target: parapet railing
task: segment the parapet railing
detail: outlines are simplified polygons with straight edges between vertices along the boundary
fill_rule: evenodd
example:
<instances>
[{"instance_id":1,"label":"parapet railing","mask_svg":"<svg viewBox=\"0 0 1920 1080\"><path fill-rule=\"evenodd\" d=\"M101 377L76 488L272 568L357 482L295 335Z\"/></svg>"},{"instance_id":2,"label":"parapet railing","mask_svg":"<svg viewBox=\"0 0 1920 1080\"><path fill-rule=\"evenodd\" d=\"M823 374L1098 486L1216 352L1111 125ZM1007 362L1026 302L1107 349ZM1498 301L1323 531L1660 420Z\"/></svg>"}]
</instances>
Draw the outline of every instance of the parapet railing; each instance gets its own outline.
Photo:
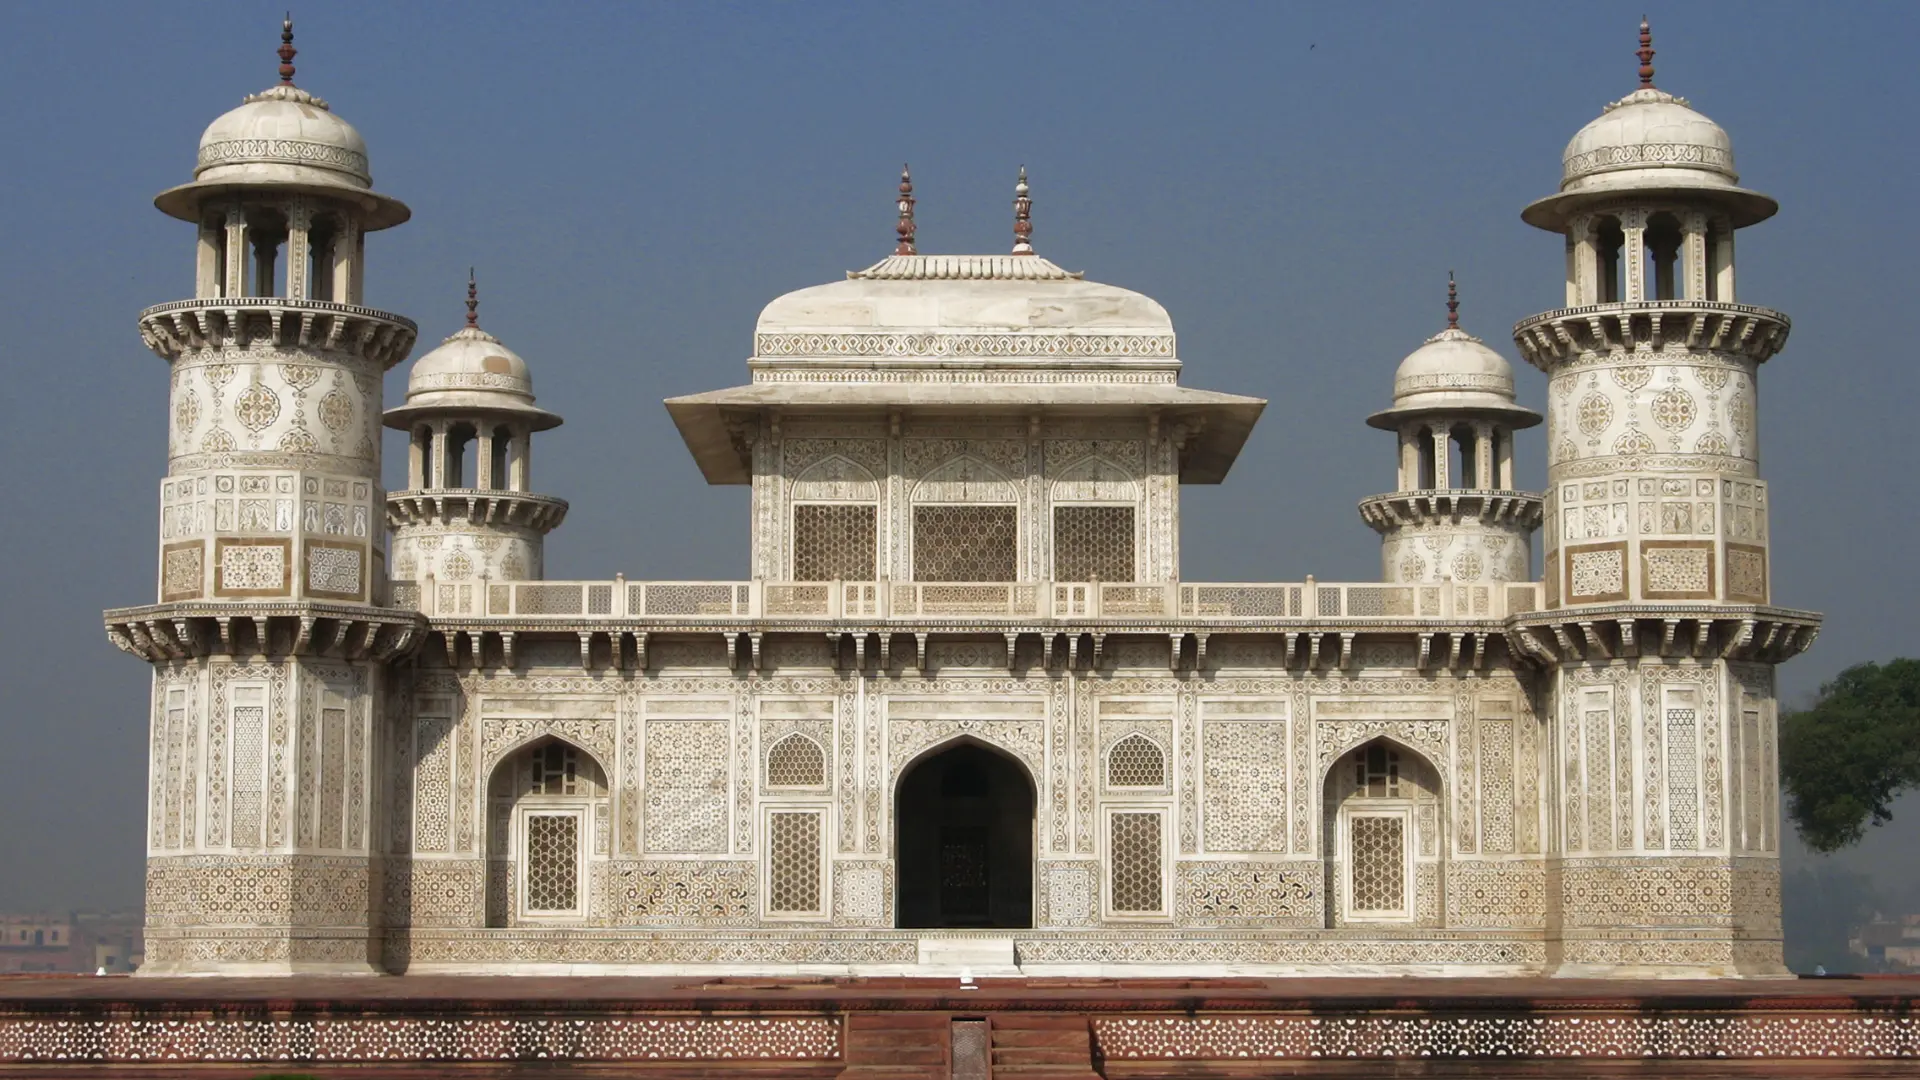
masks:
<instances>
[{"instance_id":1,"label":"parapet railing","mask_svg":"<svg viewBox=\"0 0 1920 1080\"><path fill-rule=\"evenodd\" d=\"M431 577L421 582L395 582L392 588L393 606L418 610L430 616L568 620L595 619L701 623L771 620L934 620L956 618L1112 620L1189 619L1252 622L1300 618L1498 619L1542 608L1539 583L1445 583L1410 585L1323 582L1257 583L968 582L846 581L818 582L722 581L437 581Z\"/></svg>"}]
</instances>

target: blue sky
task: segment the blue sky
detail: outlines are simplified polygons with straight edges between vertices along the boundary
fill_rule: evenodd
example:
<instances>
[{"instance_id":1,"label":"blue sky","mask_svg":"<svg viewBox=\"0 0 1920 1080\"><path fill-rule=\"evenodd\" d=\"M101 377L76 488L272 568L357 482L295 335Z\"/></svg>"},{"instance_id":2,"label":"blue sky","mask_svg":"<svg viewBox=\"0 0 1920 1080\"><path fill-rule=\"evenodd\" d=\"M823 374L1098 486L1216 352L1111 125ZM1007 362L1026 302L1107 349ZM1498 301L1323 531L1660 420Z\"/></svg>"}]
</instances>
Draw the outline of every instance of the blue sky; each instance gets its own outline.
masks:
<instances>
[{"instance_id":1,"label":"blue sky","mask_svg":"<svg viewBox=\"0 0 1920 1080\"><path fill-rule=\"evenodd\" d=\"M1183 573L1190 580L1353 579L1377 575L1378 546L1353 504L1391 484L1394 440L1362 420L1387 403L1394 364L1442 324L1446 271L1461 279L1463 324L1512 358L1511 324L1562 302L1560 241L1517 220L1522 205L1553 190L1566 138L1633 85L1639 4L683 4L306 4L296 11L299 79L367 136L377 186L413 206L414 221L370 240L367 303L417 319L427 345L459 326L467 266L479 267L483 322L532 363L540 402L568 420L536 448L536 486L574 504L548 548L549 577L744 577L746 490L704 486L658 400L744 381L753 317L770 298L871 263L892 247L892 187L903 159L914 164L923 252L1000 252L1008 245L1013 172L1030 168L1037 249L1065 266L1157 297L1175 317L1187 385L1269 397L1269 409L1224 486L1186 490ZM204 124L273 80L280 6L217 4L15 6L0 48L0 137L13 167L0 171L0 321L10 353L0 435L6 460L0 605L11 617L0 665L10 691L0 714L0 906L128 903L140 896L146 668L105 644L98 610L150 599L165 426L165 366L138 343L135 312L191 293L193 231L151 209L152 194L188 178ZM1779 217L1741 235L1740 296L1793 317L1790 346L1762 374L1763 473L1772 481L1776 600L1828 614L1817 648L1782 671L1785 692L1803 695L1846 664L1916 651L1915 480L1906 440L1918 386L1903 328L1914 281L1912 194L1920 78L1909 56L1920 8L1893 4L1686 4L1654 10L1658 79L1731 131L1744 183L1781 200ZM1545 480L1540 429L1520 438L1522 483ZM1522 401L1540 407L1545 377L1521 367ZM1912 861L1914 830L1875 837ZM404 367L388 376L388 403L404 392Z\"/></svg>"}]
</instances>

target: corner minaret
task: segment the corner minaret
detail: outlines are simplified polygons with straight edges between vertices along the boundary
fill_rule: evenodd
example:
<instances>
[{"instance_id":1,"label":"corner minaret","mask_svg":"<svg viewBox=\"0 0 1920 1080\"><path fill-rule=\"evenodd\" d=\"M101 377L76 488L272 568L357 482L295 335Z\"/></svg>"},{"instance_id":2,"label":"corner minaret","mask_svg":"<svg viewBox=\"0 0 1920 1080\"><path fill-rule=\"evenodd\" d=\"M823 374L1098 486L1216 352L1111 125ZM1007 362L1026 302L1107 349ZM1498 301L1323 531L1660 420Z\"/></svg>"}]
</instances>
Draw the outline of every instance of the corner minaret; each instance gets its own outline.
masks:
<instances>
[{"instance_id":1,"label":"corner minaret","mask_svg":"<svg viewBox=\"0 0 1920 1080\"><path fill-rule=\"evenodd\" d=\"M1508 641L1542 668L1542 710L1551 757L1548 831L1549 955L1564 975L1667 976L1783 976L1779 882L1779 804L1774 667L1812 643L1818 616L1770 606L1766 483L1759 476L1757 372L1785 343L1790 323L1780 312L1735 302L1734 233L1774 214L1774 200L1738 186L1730 140L1721 127L1653 83L1651 31L1641 24L1639 86L1578 132L1564 150L1560 191L1525 208L1524 221L1564 237L1566 307L1525 319L1513 331L1521 354L1550 378L1543 610L1514 619Z\"/></svg>"},{"instance_id":2,"label":"corner minaret","mask_svg":"<svg viewBox=\"0 0 1920 1080\"><path fill-rule=\"evenodd\" d=\"M537 580L543 576L543 537L564 520L566 501L532 493L531 435L561 425L561 417L536 407L527 362L479 326L477 286L469 274L466 324L413 364L405 402L385 413L386 426L409 433L408 487L387 497L387 521L393 532L392 556L396 606L414 606L436 615L476 615L486 611L485 587L490 583Z\"/></svg>"},{"instance_id":3,"label":"corner minaret","mask_svg":"<svg viewBox=\"0 0 1920 1080\"><path fill-rule=\"evenodd\" d=\"M1383 580L1403 584L1454 582L1464 584L1531 581L1531 536L1542 520L1539 495L1514 490L1513 433L1540 423L1541 416L1515 403L1513 371L1507 360L1459 327L1457 288L1449 274L1447 326L1404 359L1395 374L1393 406L1368 418L1370 425L1399 435L1398 474L1395 492L1365 499L1359 506L1363 519L1382 535Z\"/></svg>"},{"instance_id":4,"label":"corner minaret","mask_svg":"<svg viewBox=\"0 0 1920 1080\"><path fill-rule=\"evenodd\" d=\"M406 206L372 190L365 143L323 100L295 85L291 22L283 24L278 82L214 121L201 138L194 180L157 196L157 208L198 228L194 298L152 307L139 316L142 339L170 365L169 461L162 485L157 604L106 613L109 637L154 664L144 974L372 971L373 754L384 660L412 648L423 625L418 615L387 609L380 532L380 422L383 372L405 359L416 337L412 321L361 305L368 234L406 221Z\"/></svg>"}]
</instances>

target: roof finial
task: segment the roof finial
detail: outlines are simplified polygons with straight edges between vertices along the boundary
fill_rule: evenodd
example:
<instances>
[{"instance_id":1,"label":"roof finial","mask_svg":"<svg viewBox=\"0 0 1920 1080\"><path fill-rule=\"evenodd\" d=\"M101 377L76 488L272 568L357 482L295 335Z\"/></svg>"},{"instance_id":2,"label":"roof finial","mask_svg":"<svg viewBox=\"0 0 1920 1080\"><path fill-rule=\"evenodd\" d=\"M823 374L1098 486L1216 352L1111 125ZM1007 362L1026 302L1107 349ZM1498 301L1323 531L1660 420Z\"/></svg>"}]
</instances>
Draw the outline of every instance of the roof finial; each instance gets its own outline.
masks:
<instances>
[{"instance_id":1,"label":"roof finial","mask_svg":"<svg viewBox=\"0 0 1920 1080\"><path fill-rule=\"evenodd\" d=\"M1651 61L1656 52L1652 46L1652 37L1649 23L1644 15L1639 28L1639 48L1636 53L1641 63L1638 72L1641 89L1653 89L1654 68Z\"/></svg>"},{"instance_id":2,"label":"roof finial","mask_svg":"<svg viewBox=\"0 0 1920 1080\"><path fill-rule=\"evenodd\" d=\"M477 295L477 286L474 269L470 266L466 305L467 309L466 320L466 327L473 328L478 328L477 315L478 302Z\"/></svg>"},{"instance_id":3,"label":"roof finial","mask_svg":"<svg viewBox=\"0 0 1920 1080\"><path fill-rule=\"evenodd\" d=\"M1014 201L1015 217L1014 229L1015 241L1012 251L1013 255L1034 255L1034 249L1031 243L1032 226L1031 219L1031 201L1025 167L1021 165L1015 190L1016 196Z\"/></svg>"},{"instance_id":4,"label":"roof finial","mask_svg":"<svg viewBox=\"0 0 1920 1080\"><path fill-rule=\"evenodd\" d=\"M1447 310L1448 309L1447 329L1459 329L1458 314L1459 303L1457 297L1457 290L1453 271L1449 269Z\"/></svg>"},{"instance_id":5,"label":"roof finial","mask_svg":"<svg viewBox=\"0 0 1920 1080\"><path fill-rule=\"evenodd\" d=\"M280 62L278 71L282 85L292 86L295 68L292 62L297 52L293 45L293 29L289 10L283 20L280 48L277 50Z\"/></svg>"},{"instance_id":6,"label":"roof finial","mask_svg":"<svg viewBox=\"0 0 1920 1080\"><path fill-rule=\"evenodd\" d=\"M914 197L909 167L904 164L898 189L898 201L899 219L896 228L898 242L894 251L895 255L917 255L915 236L914 208L916 201Z\"/></svg>"}]
</instances>

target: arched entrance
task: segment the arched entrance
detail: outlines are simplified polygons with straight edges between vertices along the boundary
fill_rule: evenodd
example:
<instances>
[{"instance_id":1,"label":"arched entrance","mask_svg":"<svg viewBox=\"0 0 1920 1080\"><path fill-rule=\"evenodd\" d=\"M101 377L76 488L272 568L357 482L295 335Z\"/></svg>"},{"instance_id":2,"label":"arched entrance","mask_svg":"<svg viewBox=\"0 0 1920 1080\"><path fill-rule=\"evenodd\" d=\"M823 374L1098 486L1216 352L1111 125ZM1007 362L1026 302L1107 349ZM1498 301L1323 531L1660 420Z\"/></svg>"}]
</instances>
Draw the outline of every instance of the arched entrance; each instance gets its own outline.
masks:
<instances>
[{"instance_id":1,"label":"arched entrance","mask_svg":"<svg viewBox=\"0 0 1920 1080\"><path fill-rule=\"evenodd\" d=\"M581 922L588 916L588 863L591 857L608 855L609 796L603 771L590 754L567 742L550 736L538 739L499 762L489 779L487 829L487 924L494 927Z\"/></svg>"},{"instance_id":2,"label":"arched entrance","mask_svg":"<svg viewBox=\"0 0 1920 1080\"><path fill-rule=\"evenodd\" d=\"M900 779L896 801L897 925L903 928L969 927L1019 928L1032 927L1035 791L1025 769L1012 759L976 742L963 742L917 761Z\"/></svg>"},{"instance_id":3,"label":"arched entrance","mask_svg":"<svg viewBox=\"0 0 1920 1080\"><path fill-rule=\"evenodd\" d=\"M1332 927L1387 924L1438 926L1440 863L1443 856L1440 786L1436 773L1420 755L1382 737L1352 749L1336 761L1325 777L1323 839L1327 860L1328 925Z\"/></svg>"}]
</instances>

